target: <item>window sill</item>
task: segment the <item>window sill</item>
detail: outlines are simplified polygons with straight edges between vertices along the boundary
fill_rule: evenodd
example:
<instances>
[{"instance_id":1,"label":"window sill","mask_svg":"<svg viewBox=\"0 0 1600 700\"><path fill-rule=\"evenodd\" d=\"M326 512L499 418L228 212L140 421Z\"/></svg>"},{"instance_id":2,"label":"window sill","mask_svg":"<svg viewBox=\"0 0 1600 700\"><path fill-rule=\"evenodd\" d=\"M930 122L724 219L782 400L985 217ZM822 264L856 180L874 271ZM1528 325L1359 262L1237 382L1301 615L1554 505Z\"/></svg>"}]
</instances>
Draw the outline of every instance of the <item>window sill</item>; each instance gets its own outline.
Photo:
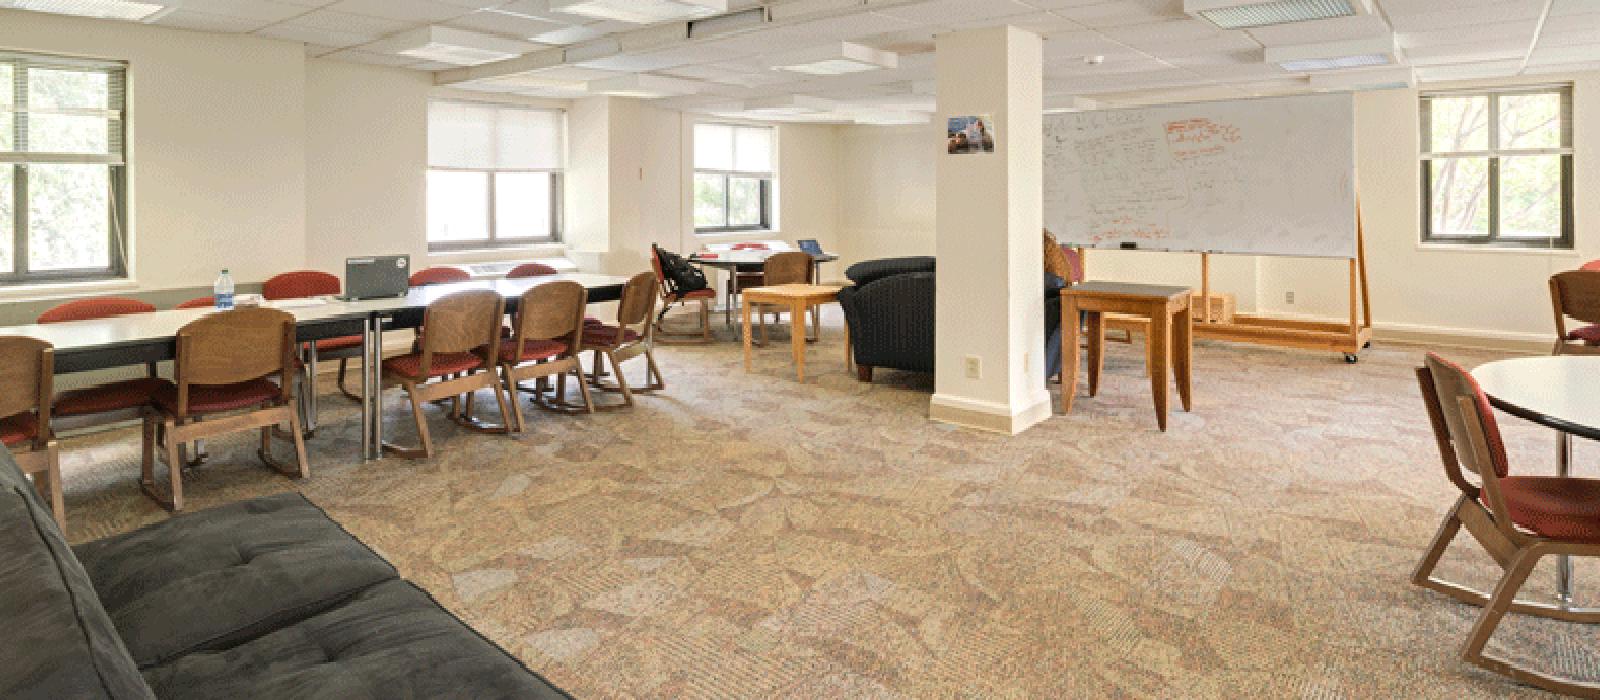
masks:
<instances>
[{"instance_id":1,"label":"window sill","mask_svg":"<svg viewBox=\"0 0 1600 700\"><path fill-rule=\"evenodd\" d=\"M11 302L44 301L112 292L123 292L134 291L140 288L137 282L131 278L115 278L45 283L30 283L11 286L0 287L0 300Z\"/></svg>"},{"instance_id":2,"label":"window sill","mask_svg":"<svg viewBox=\"0 0 1600 700\"><path fill-rule=\"evenodd\" d=\"M705 232L695 231L694 236L702 238L736 238L769 237L781 237L781 231L774 229L751 229L753 230L733 231L711 231Z\"/></svg>"},{"instance_id":3,"label":"window sill","mask_svg":"<svg viewBox=\"0 0 1600 700\"><path fill-rule=\"evenodd\" d=\"M502 257L517 257L529 254L548 254L553 257L565 254L568 249L567 244L558 242L534 243L516 246L495 246L480 248L472 248L437 250L428 250L427 257L434 260L468 258L484 259L497 256Z\"/></svg>"},{"instance_id":4,"label":"window sill","mask_svg":"<svg viewBox=\"0 0 1600 700\"><path fill-rule=\"evenodd\" d=\"M1581 257L1576 249L1560 249L1517 246L1502 246L1487 244L1458 244L1427 242L1420 242L1415 245L1416 250L1426 252L1482 253L1502 255L1506 254L1517 255L1529 255L1555 257Z\"/></svg>"}]
</instances>

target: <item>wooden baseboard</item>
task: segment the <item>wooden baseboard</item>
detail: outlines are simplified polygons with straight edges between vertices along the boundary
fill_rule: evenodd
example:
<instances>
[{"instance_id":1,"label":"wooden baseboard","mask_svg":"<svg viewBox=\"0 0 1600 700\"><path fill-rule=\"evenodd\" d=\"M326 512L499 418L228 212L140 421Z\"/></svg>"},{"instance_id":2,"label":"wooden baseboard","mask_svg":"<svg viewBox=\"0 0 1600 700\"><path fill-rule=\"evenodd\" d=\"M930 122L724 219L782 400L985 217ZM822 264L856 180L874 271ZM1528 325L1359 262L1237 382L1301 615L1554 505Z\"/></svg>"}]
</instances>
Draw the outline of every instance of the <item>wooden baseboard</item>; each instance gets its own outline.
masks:
<instances>
[{"instance_id":1,"label":"wooden baseboard","mask_svg":"<svg viewBox=\"0 0 1600 700\"><path fill-rule=\"evenodd\" d=\"M1009 435L1015 435L1049 418L1053 412L1052 398L1048 392L1043 392L1032 404L1014 413L1002 404L936 394L930 401L929 418L935 421Z\"/></svg>"}]
</instances>

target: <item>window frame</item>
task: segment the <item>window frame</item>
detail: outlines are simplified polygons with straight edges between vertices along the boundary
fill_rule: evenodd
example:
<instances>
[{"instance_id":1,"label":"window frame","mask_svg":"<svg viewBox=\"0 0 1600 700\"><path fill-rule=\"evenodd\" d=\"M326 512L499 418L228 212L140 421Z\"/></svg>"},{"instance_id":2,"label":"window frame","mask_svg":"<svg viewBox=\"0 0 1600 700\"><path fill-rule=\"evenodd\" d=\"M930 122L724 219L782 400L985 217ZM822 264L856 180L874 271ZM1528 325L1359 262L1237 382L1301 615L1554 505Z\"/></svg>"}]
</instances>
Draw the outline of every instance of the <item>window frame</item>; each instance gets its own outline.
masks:
<instances>
[{"instance_id":1,"label":"window frame","mask_svg":"<svg viewBox=\"0 0 1600 700\"><path fill-rule=\"evenodd\" d=\"M710 227L694 226L694 234L699 235L714 235L734 233L765 232L773 231L773 195L776 170L761 172L724 169L698 168L693 162L693 148L688 149L691 155L690 202L690 219L693 226L694 180L701 175L714 175L722 178L722 200L723 222L732 219L730 206L731 194L730 180L736 178L758 180L760 189L760 221L756 224L729 225ZM769 162L776 166L778 130L774 125L758 125L716 121L700 121L693 124L690 131L692 139L696 128L702 124L751 129L757 128L770 130L771 135L769 142L772 151Z\"/></svg>"},{"instance_id":2,"label":"window frame","mask_svg":"<svg viewBox=\"0 0 1600 700\"><path fill-rule=\"evenodd\" d=\"M1430 91L1419 94L1421 214L1420 243L1434 245L1457 245L1487 248L1552 250L1571 251L1575 246L1574 204L1573 87L1571 83L1550 84ZM1535 238L1502 236L1500 216L1501 160L1509 156L1559 156L1561 182L1559 187L1560 231L1554 236ZM1482 236L1439 235L1433 232L1433 198L1431 166L1435 160L1481 158L1487 160L1487 177L1488 233ZM1560 98L1559 115L1560 143L1559 147L1506 149L1500 147L1500 98L1508 96L1554 94ZM1432 99L1438 98L1484 97L1488 102L1485 126L1487 139L1486 149L1471 151L1432 151Z\"/></svg>"},{"instance_id":3,"label":"window frame","mask_svg":"<svg viewBox=\"0 0 1600 700\"><path fill-rule=\"evenodd\" d=\"M0 167L12 168L12 269L0 271L0 287L120 279L127 279L129 263L126 230L128 223L127 177L131 159L126 138L128 120L127 63L15 52L0 52L0 63L12 66L12 151L0 151ZM29 169L38 165L104 165L108 167L107 256L106 267L30 270L30 240ZM104 110L66 109L63 114L88 113L107 117L107 154L36 152L27 151L30 110L28 105L29 87L28 73L34 69L104 72L108 77L108 92L113 102Z\"/></svg>"},{"instance_id":4,"label":"window frame","mask_svg":"<svg viewBox=\"0 0 1600 700\"><path fill-rule=\"evenodd\" d=\"M430 107L437 102L467 103L501 109L510 109L559 113L561 122L561 168L475 168L427 165L425 173L442 172L478 173L486 175L487 238L457 241L426 241L429 253L437 253L522 248L562 242L564 237L564 182L567 141L567 110L548 109L524 105L445 99L429 100ZM524 174L529 173L546 173L550 175L550 236L500 236L497 208L497 183L499 174ZM427 198L424 194L424 234L427 238Z\"/></svg>"}]
</instances>

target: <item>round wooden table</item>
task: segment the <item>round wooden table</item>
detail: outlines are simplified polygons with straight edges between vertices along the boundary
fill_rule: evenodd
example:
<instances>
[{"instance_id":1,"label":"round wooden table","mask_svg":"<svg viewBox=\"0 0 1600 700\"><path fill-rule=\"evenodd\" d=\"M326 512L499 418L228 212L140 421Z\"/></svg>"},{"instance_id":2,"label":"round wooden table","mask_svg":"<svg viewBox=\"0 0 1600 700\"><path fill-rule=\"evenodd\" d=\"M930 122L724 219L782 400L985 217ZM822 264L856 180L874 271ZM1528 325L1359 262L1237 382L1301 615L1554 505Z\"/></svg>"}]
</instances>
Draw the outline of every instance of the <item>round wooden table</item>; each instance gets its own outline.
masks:
<instances>
[{"instance_id":1,"label":"round wooden table","mask_svg":"<svg viewBox=\"0 0 1600 700\"><path fill-rule=\"evenodd\" d=\"M1564 477L1570 474L1573 435L1600 441L1600 356L1567 356L1514 358L1486 363L1473 370L1472 374L1497 409L1557 431L1557 474ZM1571 571L1569 558L1561 555L1558 559L1558 598L1563 605L1571 604Z\"/></svg>"}]
</instances>

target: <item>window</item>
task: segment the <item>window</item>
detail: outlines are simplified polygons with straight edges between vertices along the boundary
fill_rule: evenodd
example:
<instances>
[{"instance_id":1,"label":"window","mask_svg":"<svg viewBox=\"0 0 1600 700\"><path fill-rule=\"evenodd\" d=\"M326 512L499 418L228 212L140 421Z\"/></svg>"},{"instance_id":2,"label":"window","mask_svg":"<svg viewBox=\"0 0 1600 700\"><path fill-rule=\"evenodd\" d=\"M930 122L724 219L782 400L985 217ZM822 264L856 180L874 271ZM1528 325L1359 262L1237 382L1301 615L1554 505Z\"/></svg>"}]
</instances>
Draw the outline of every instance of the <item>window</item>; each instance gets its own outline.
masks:
<instances>
[{"instance_id":1,"label":"window","mask_svg":"<svg viewBox=\"0 0 1600 700\"><path fill-rule=\"evenodd\" d=\"M772 175L774 128L704 123L694 127L694 172L693 213L696 233L708 233L762 230L771 228Z\"/></svg>"},{"instance_id":2,"label":"window","mask_svg":"<svg viewBox=\"0 0 1600 700\"><path fill-rule=\"evenodd\" d=\"M565 146L565 116L563 112L519 107L464 102L434 101L429 106L427 198L427 233L430 251L519 246L560 240L562 224L562 174Z\"/></svg>"},{"instance_id":3,"label":"window","mask_svg":"<svg viewBox=\"0 0 1600 700\"><path fill-rule=\"evenodd\" d=\"M124 64L30 55L0 53L0 285L123 276L126 270L125 243Z\"/></svg>"},{"instance_id":4,"label":"window","mask_svg":"<svg viewBox=\"0 0 1600 700\"><path fill-rule=\"evenodd\" d=\"M1434 242L1565 249L1573 248L1571 87L1566 85L1483 91L1447 92L1423 95L1421 104L1423 241Z\"/></svg>"}]
</instances>

